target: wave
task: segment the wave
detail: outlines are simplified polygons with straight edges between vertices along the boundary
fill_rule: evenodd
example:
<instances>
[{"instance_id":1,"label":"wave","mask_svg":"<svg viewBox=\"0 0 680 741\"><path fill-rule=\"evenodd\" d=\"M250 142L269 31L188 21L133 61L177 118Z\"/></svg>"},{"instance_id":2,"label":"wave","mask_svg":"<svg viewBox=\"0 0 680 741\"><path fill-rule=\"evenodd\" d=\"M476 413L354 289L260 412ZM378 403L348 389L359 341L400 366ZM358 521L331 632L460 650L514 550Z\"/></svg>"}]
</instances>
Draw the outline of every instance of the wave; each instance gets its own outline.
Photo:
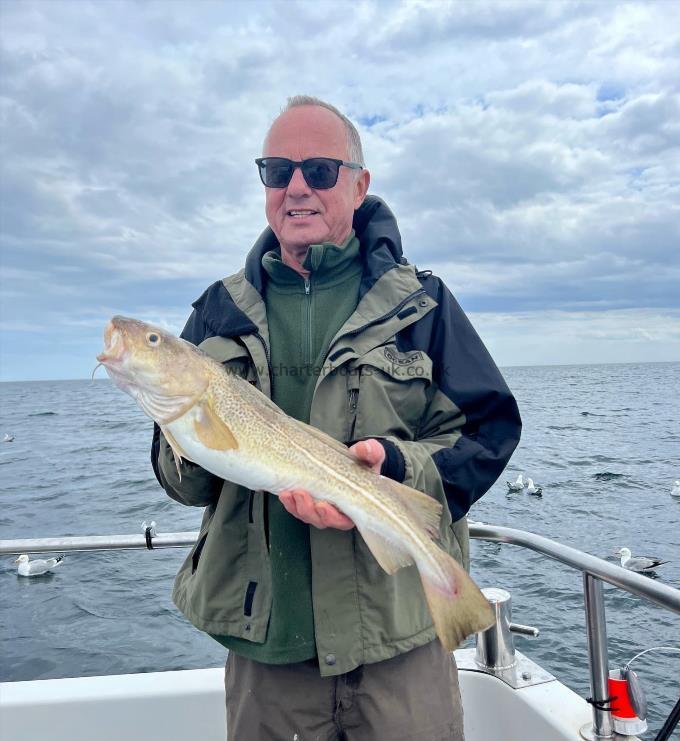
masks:
<instances>
[{"instance_id":1,"label":"wave","mask_svg":"<svg viewBox=\"0 0 680 741\"><path fill-rule=\"evenodd\" d=\"M593 475L593 478L599 481L605 481L616 480L624 477L624 474L615 473L609 472L601 472Z\"/></svg>"},{"instance_id":2,"label":"wave","mask_svg":"<svg viewBox=\"0 0 680 741\"><path fill-rule=\"evenodd\" d=\"M60 413L53 411L46 411L44 412L39 412L31 413L27 416L32 417L52 416L56 416Z\"/></svg>"},{"instance_id":3,"label":"wave","mask_svg":"<svg viewBox=\"0 0 680 741\"><path fill-rule=\"evenodd\" d=\"M100 613L89 608L85 606L74 600L72 602L73 606L82 612L82 613L102 619L113 620L117 619L115 615L106 614Z\"/></svg>"}]
</instances>

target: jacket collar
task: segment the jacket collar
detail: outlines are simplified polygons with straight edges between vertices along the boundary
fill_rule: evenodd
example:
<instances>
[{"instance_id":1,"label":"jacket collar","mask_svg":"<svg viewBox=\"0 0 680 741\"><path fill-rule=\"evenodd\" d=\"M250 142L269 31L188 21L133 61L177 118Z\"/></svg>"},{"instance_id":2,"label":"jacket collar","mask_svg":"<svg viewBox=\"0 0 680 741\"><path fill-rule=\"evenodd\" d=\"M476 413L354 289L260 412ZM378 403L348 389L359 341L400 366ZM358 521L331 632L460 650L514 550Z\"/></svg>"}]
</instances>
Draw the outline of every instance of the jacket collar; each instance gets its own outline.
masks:
<instances>
[{"instance_id":1,"label":"jacket collar","mask_svg":"<svg viewBox=\"0 0 680 741\"><path fill-rule=\"evenodd\" d=\"M355 213L353 219L353 227L361 246L361 253L365 268L360 291L360 296L370 289L375 282L388 270L400 263L406 264L402 251L401 238L394 215L382 199L376 196L368 195ZM278 248L278 242L271 228L266 227L247 256L245 267L245 277L262 295L266 278L262 266L262 258L266 252Z\"/></svg>"},{"instance_id":2,"label":"jacket collar","mask_svg":"<svg viewBox=\"0 0 680 741\"><path fill-rule=\"evenodd\" d=\"M266 273L262 266L262 258L265 253L278 247L278 241L268 226L262 233L247 256L245 268L229 278L214 283L192 304L208 328L216 335L227 337L256 333L265 334L266 330L263 296ZM360 300L386 272L400 265L408 264L402 253L401 238L395 217L387 205L379 197L370 195L354 213L353 227L359 240L364 269L359 294Z\"/></svg>"}]
</instances>

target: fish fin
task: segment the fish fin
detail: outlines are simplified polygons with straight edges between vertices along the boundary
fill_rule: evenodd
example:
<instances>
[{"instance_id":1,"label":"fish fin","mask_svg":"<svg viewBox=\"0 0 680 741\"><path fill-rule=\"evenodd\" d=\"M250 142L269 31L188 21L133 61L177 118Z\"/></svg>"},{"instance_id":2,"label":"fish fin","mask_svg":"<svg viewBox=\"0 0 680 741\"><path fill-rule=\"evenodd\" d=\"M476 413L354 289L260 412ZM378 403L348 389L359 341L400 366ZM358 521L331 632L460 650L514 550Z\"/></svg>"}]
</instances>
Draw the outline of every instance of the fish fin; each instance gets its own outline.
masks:
<instances>
[{"instance_id":1,"label":"fish fin","mask_svg":"<svg viewBox=\"0 0 680 741\"><path fill-rule=\"evenodd\" d=\"M169 431L167 427L161 426L161 430L172 451L180 483L181 481L181 468L180 468L183 458L189 460L184 451L174 437Z\"/></svg>"},{"instance_id":2,"label":"fish fin","mask_svg":"<svg viewBox=\"0 0 680 741\"><path fill-rule=\"evenodd\" d=\"M389 492L407 511L415 523L428 533L429 537L438 537L442 511L442 504L431 496L388 478L380 476L381 486Z\"/></svg>"},{"instance_id":3,"label":"fish fin","mask_svg":"<svg viewBox=\"0 0 680 741\"><path fill-rule=\"evenodd\" d=\"M413 564L413 559L409 554L394 543L375 531L364 529L360 529L360 533L374 557L387 574L392 575L401 568Z\"/></svg>"},{"instance_id":4,"label":"fish fin","mask_svg":"<svg viewBox=\"0 0 680 741\"><path fill-rule=\"evenodd\" d=\"M197 408L197 414L194 420L193 426L199 440L205 447L216 450L229 450L238 449L238 443L230 429L221 418L213 409L209 403L204 401Z\"/></svg>"},{"instance_id":5,"label":"fish fin","mask_svg":"<svg viewBox=\"0 0 680 741\"><path fill-rule=\"evenodd\" d=\"M449 585L445 588L432 580L421 570L421 579L426 598L438 637L446 650L451 651L458 647L466 637L473 633L485 630L493 624L495 617L494 611L486 598L465 570L445 551L441 550L437 558L441 568L446 574Z\"/></svg>"}]
</instances>

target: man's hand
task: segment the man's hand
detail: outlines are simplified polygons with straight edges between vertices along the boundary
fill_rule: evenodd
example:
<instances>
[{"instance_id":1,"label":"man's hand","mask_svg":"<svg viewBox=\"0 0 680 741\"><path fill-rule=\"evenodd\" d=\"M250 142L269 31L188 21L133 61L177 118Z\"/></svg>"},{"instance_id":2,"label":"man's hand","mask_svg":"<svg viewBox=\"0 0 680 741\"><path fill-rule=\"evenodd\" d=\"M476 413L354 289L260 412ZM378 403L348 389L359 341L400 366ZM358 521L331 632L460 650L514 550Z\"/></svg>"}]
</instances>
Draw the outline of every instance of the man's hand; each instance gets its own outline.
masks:
<instances>
[{"instance_id":1,"label":"man's hand","mask_svg":"<svg viewBox=\"0 0 680 741\"><path fill-rule=\"evenodd\" d=\"M299 519L320 529L331 527L342 530L348 530L354 527L354 522L335 507L327 502L315 501L308 492L302 489L295 489L282 492L278 497L287 511ZM384 447L375 439L369 439L358 442L349 448L358 460L364 462L375 472L379 473L385 457Z\"/></svg>"}]
</instances>

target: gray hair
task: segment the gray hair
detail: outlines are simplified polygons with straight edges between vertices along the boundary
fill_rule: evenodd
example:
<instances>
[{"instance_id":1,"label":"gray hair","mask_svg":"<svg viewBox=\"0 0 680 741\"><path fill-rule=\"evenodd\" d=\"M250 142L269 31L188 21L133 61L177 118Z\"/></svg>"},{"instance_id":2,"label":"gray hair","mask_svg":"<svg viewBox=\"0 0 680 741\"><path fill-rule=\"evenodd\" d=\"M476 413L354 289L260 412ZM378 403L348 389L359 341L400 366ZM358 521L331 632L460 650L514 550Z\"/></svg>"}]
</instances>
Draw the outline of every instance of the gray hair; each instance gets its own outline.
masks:
<instances>
[{"instance_id":1,"label":"gray hair","mask_svg":"<svg viewBox=\"0 0 680 741\"><path fill-rule=\"evenodd\" d=\"M287 103L281 112L281 114L293 108L303 106L316 106L324 108L330 111L340 118L344 125L346 130L349 160L365 167L365 163L360 136L358 131L352 122L333 105L313 96L303 95L296 95L288 98Z\"/></svg>"}]
</instances>

